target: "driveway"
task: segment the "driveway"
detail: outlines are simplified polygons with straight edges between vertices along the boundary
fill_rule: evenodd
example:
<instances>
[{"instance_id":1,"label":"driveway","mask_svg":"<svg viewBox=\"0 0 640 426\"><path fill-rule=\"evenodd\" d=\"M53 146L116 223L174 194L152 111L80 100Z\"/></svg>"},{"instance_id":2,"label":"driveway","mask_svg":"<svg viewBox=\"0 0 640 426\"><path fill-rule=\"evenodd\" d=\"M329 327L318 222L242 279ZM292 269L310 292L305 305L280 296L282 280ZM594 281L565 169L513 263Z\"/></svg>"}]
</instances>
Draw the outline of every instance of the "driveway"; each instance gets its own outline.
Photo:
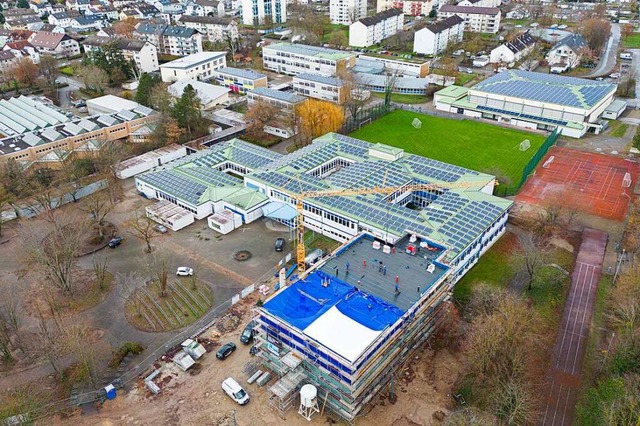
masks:
<instances>
[{"instance_id":1,"label":"driveway","mask_svg":"<svg viewBox=\"0 0 640 426\"><path fill-rule=\"evenodd\" d=\"M584 77L595 77L609 74L614 68L616 64L618 47L620 43L620 29L619 24L613 23L611 29L611 34L608 41L598 66L590 73L583 76Z\"/></svg>"}]
</instances>

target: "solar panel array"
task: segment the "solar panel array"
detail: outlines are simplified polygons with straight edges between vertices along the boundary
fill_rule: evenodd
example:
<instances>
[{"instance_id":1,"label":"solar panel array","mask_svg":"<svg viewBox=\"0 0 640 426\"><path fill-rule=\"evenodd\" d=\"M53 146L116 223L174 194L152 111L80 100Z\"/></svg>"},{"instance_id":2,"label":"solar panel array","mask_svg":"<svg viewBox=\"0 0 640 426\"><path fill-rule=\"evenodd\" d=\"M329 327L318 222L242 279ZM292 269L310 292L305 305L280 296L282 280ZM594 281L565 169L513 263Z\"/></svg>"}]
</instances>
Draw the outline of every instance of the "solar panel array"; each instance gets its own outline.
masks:
<instances>
[{"instance_id":1,"label":"solar panel array","mask_svg":"<svg viewBox=\"0 0 640 426\"><path fill-rule=\"evenodd\" d=\"M255 169L265 165L269 163L274 160L274 156L267 155L250 150L245 149L240 147L234 146L230 152L229 158L230 160L250 168Z\"/></svg>"},{"instance_id":2,"label":"solar panel array","mask_svg":"<svg viewBox=\"0 0 640 426\"><path fill-rule=\"evenodd\" d=\"M163 170L161 171L142 175L137 178L141 180L160 189L160 190L192 204L199 205L200 198L206 190L208 186L194 181L185 176L171 170Z\"/></svg>"},{"instance_id":3,"label":"solar panel array","mask_svg":"<svg viewBox=\"0 0 640 426\"><path fill-rule=\"evenodd\" d=\"M495 94L504 95L545 102L582 108L590 108L602 99L616 87L612 84L576 78L559 76L549 74L535 73L516 70L510 70L495 75L475 85L473 89Z\"/></svg>"},{"instance_id":4,"label":"solar panel array","mask_svg":"<svg viewBox=\"0 0 640 426\"><path fill-rule=\"evenodd\" d=\"M289 176L289 181L284 187L286 190L295 193L300 193L300 191L306 192L309 191L313 191L329 189L329 186L322 181L312 176L302 173L295 176Z\"/></svg>"},{"instance_id":5,"label":"solar panel array","mask_svg":"<svg viewBox=\"0 0 640 426\"><path fill-rule=\"evenodd\" d=\"M411 177L403 174L401 169L398 165L384 161L366 161L354 163L338 171L326 179L332 186L340 188L369 188L377 186L401 186L411 181Z\"/></svg>"},{"instance_id":6,"label":"solar panel array","mask_svg":"<svg viewBox=\"0 0 640 426\"><path fill-rule=\"evenodd\" d=\"M301 171L308 171L317 167L327 162L336 156L336 148L331 146L324 149L311 152L307 155L296 159L292 162L288 164L295 169Z\"/></svg>"},{"instance_id":7,"label":"solar panel array","mask_svg":"<svg viewBox=\"0 0 640 426\"><path fill-rule=\"evenodd\" d=\"M430 180L437 180L445 182L454 182L459 180L464 175L480 175L477 171L472 170L415 155L408 155L403 159L403 163L407 165L411 170L412 172L420 175Z\"/></svg>"},{"instance_id":8,"label":"solar panel array","mask_svg":"<svg viewBox=\"0 0 640 426\"><path fill-rule=\"evenodd\" d=\"M516 118L521 118L531 120L535 120L557 125L566 126L569 122L562 120L558 120L545 117L521 113L513 112L497 108L490 107L482 105L478 105L477 108L481 110L503 114L509 115Z\"/></svg>"},{"instance_id":9,"label":"solar panel array","mask_svg":"<svg viewBox=\"0 0 640 426\"><path fill-rule=\"evenodd\" d=\"M226 157L220 152L209 152L199 157L192 161L192 162L198 166L211 167L215 165L219 164L225 161Z\"/></svg>"},{"instance_id":10,"label":"solar panel array","mask_svg":"<svg viewBox=\"0 0 640 426\"><path fill-rule=\"evenodd\" d=\"M462 199L459 194L449 191L447 191L430 204L428 208L425 210L425 214L428 219L435 222L444 223L452 217L452 216L466 205L467 201Z\"/></svg>"},{"instance_id":11,"label":"solar panel array","mask_svg":"<svg viewBox=\"0 0 640 426\"><path fill-rule=\"evenodd\" d=\"M492 204L485 201L479 202L471 201L446 223L438 231L449 239L447 242L458 250L462 250L469 244L498 218L503 213L502 209Z\"/></svg>"},{"instance_id":12,"label":"solar panel array","mask_svg":"<svg viewBox=\"0 0 640 426\"><path fill-rule=\"evenodd\" d=\"M187 174L195 178L205 182L209 185L218 187L223 186L229 186L242 185L243 181L242 180L225 173L209 167L187 167L179 169L181 173Z\"/></svg>"}]
</instances>

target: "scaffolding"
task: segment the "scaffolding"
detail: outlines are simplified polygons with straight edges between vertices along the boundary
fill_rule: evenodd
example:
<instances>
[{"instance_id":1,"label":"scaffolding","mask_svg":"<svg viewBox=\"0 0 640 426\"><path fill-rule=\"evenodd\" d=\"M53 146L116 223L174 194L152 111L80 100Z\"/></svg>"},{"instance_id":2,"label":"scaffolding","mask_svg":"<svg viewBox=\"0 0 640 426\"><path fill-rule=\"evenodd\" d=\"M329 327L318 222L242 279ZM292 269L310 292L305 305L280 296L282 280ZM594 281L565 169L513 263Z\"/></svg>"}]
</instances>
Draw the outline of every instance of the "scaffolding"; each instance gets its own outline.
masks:
<instances>
[{"instance_id":1,"label":"scaffolding","mask_svg":"<svg viewBox=\"0 0 640 426\"><path fill-rule=\"evenodd\" d=\"M278 380L275 384L270 387L270 391L272 394L269 398L268 403L270 407L277 411L282 419L285 420L285 413L292 407L297 395L299 389L307 377L305 372L300 363L299 362L297 368L290 371Z\"/></svg>"}]
</instances>

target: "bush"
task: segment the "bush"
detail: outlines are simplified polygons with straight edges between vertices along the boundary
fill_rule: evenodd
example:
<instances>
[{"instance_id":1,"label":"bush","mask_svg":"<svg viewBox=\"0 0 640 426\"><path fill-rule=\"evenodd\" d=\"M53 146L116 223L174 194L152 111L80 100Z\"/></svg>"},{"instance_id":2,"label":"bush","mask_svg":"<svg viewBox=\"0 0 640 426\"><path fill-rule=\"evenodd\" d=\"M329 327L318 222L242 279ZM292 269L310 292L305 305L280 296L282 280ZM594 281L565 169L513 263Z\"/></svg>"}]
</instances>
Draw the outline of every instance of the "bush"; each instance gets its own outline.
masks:
<instances>
[{"instance_id":1,"label":"bush","mask_svg":"<svg viewBox=\"0 0 640 426\"><path fill-rule=\"evenodd\" d=\"M633 145L635 148L640 149L640 127L639 127L633 139Z\"/></svg>"},{"instance_id":2,"label":"bush","mask_svg":"<svg viewBox=\"0 0 640 426\"><path fill-rule=\"evenodd\" d=\"M60 73L64 75L71 76L75 75L74 74L74 71L72 67L70 66L65 66L60 68Z\"/></svg>"},{"instance_id":3,"label":"bush","mask_svg":"<svg viewBox=\"0 0 640 426\"><path fill-rule=\"evenodd\" d=\"M125 342L120 346L119 350L114 353L110 362L109 361L109 366L114 368L118 367L123 360L128 354L137 355L144 351L144 347L140 343L134 342Z\"/></svg>"}]
</instances>

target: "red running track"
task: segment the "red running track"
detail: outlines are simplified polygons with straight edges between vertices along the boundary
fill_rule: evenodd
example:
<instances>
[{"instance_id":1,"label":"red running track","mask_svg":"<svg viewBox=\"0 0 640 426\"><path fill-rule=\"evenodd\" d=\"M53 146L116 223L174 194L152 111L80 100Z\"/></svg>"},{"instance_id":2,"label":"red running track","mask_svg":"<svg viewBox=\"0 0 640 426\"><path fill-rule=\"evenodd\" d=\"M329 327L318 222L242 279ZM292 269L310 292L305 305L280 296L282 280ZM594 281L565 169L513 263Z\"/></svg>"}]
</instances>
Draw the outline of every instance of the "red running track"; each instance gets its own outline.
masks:
<instances>
[{"instance_id":1,"label":"red running track","mask_svg":"<svg viewBox=\"0 0 640 426\"><path fill-rule=\"evenodd\" d=\"M585 228L582 237L582 241L573 273L570 291L566 302L562 321L552 355L552 365L548 375L549 385L546 408L541 424L545 426L558 426L571 425L573 422L580 383L580 377L584 355L588 337L597 285L599 280L608 237L607 233L593 229Z\"/></svg>"}]
</instances>

